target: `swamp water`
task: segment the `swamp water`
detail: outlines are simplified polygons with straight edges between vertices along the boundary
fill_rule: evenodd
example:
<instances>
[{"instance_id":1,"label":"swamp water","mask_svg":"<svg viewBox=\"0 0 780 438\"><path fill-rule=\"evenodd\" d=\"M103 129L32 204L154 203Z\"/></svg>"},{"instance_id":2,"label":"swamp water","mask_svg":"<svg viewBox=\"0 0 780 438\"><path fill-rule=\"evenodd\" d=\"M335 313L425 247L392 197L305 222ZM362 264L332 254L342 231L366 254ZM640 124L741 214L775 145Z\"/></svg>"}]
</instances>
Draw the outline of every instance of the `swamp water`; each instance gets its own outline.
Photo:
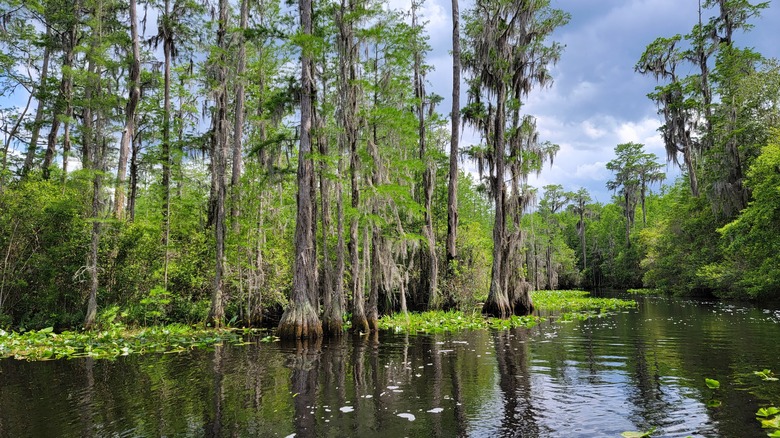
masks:
<instances>
[{"instance_id":1,"label":"swamp water","mask_svg":"<svg viewBox=\"0 0 780 438\"><path fill-rule=\"evenodd\" d=\"M257 343L174 354L129 355L113 361L81 359L34 362L0 359L0 437L218 436L241 437L457 437L519 436L524 437L619 437L622 431L656 430L653 436L712 436L735 437L767 436L754 415L758 408L780 404L780 381L764 380L753 372L768 369L780 372L780 311L713 303L640 297L638 309L566 324L545 322L531 329L416 335L390 333L314 343ZM707 389L705 377L720 380L720 390Z\"/></svg>"}]
</instances>

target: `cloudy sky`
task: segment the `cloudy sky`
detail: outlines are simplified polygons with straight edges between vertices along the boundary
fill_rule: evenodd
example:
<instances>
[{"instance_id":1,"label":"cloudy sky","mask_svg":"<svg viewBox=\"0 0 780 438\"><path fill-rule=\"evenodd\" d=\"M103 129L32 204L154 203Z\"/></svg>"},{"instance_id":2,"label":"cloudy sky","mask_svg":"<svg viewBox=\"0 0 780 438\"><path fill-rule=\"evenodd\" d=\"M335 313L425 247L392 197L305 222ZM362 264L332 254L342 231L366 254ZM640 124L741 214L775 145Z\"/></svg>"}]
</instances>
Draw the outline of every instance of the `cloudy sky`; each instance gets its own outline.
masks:
<instances>
[{"instance_id":1,"label":"cloudy sky","mask_svg":"<svg viewBox=\"0 0 780 438\"><path fill-rule=\"evenodd\" d=\"M655 86L654 79L636 74L633 68L646 46L657 37L688 33L698 19L697 0L552 0L553 6L571 13L571 23L555 32L554 38L566 46L561 60L553 70L555 82L551 88L533 92L524 110L537 117L537 125L543 139L561 145L553 167L546 167L540 177L532 179L531 184L538 187L548 184L562 184L567 191L586 187L596 201L610 202L611 193L604 188L611 175L604 165L613 158L613 150L617 144L631 141L645 144L646 151L654 153L664 162L666 155L657 129L661 123L655 106L646 96ZM427 0L423 10L427 20L432 50L429 59L436 69L429 77L431 90L446 98L439 111L449 114L451 89L451 13L450 0ZM750 33L735 35L737 45L752 47L767 57L780 57L780 3L776 0L754 22L755 27ZM474 133L466 132L461 142L465 145L478 141ZM471 1L461 1L461 14L469 7ZM671 179L678 173L670 164L668 168Z\"/></svg>"}]
</instances>

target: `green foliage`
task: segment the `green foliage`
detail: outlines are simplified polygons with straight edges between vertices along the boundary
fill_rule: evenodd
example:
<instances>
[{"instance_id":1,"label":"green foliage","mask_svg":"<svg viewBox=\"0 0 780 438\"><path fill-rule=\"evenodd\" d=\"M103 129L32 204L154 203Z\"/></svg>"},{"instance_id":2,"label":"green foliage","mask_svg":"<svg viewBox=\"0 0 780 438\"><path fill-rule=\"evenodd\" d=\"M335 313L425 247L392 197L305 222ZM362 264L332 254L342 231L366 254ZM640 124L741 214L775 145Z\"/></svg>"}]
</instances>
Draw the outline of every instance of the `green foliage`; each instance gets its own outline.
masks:
<instances>
[{"instance_id":1,"label":"green foliage","mask_svg":"<svg viewBox=\"0 0 780 438\"><path fill-rule=\"evenodd\" d=\"M51 326L40 330L21 333L0 331L0 358L10 357L25 360L48 360L66 358L88 357L100 359L114 359L120 356L153 352L158 353L174 353L183 352L193 348L205 348L225 342L239 344L244 342L240 332L224 330L200 329L178 324L151 327L139 330L128 330L120 325L114 324L98 332L77 332L65 331L57 334Z\"/></svg>"},{"instance_id":2,"label":"green foliage","mask_svg":"<svg viewBox=\"0 0 780 438\"><path fill-rule=\"evenodd\" d=\"M714 390L720 389L720 382L714 379L706 378L705 379L705 383L708 388Z\"/></svg>"},{"instance_id":3,"label":"green foliage","mask_svg":"<svg viewBox=\"0 0 780 438\"><path fill-rule=\"evenodd\" d=\"M753 298L763 298L776 297L780 286L780 197L780 172L777 167L780 162L780 143L776 135L771 143L764 147L748 174L748 185L753 191L753 200L738 218L718 230L721 234L724 247L725 258L723 262L709 265L702 271L702 275L718 287L744 294Z\"/></svg>"},{"instance_id":4,"label":"green foliage","mask_svg":"<svg viewBox=\"0 0 780 438\"><path fill-rule=\"evenodd\" d=\"M52 325L67 326L81 318L83 266L91 225L81 218L88 200L83 189L77 183L63 190L54 182L31 179L11 185L0 194L0 261L1 282L0 293L0 313L16 327L39 328Z\"/></svg>"},{"instance_id":5,"label":"green foliage","mask_svg":"<svg viewBox=\"0 0 780 438\"><path fill-rule=\"evenodd\" d=\"M778 381L778 378L774 377L774 373L770 370L769 369L765 369L761 371L754 371L753 375L754 374L760 377L761 377L762 380L767 381Z\"/></svg>"},{"instance_id":6,"label":"green foliage","mask_svg":"<svg viewBox=\"0 0 780 438\"><path fill-rule=\"evenodd\" d=\"M719 252L719 237L715 231L717 227L717 219L705 198L692 196L684 179L679 179L669 192L659 199L659 208L663 213L657 220L641 233L641 238L648 250L642 262L642 267L645 271L643 281L646 287L657 288L675 294L685 294L709 289L710 283L700 275L703 267L718 259Z\"/></svg>"},{"instance_id":7,"label":"green foliage","mask_svg":"<svg viewBox=\"0 0 780 438\"><path fill-rule=\"evenodd\" d=\"M625 438L643 438L651 436L655 431L657 429L654 427L647 431L626 431L621 433L621 436Z\"/></svg>"},{"instance_id":8,"label":"green foliage","mask_svg":"<svg viewBox=\"0 0 780 438\"><path fill-rule=\"evenodd\" d=\"M431 333L492 328L502 330L518 327L531 327L546 319L537 315L521 316L513 316L507 319L493 318L484 318L478 308L474 308L471 312L457 311L433 311L429 312L388 315L382 317L379 322L380 328L389 330L427 333ZM589 293L584 291L536 291L531 294L534 304L539 311L548 314L552 313L556 314L559 321L564 322L576 319L584 319L627 308L635 307L637 302L610 298L598 298L588 297Z\"/></svg>"}]
</instances>

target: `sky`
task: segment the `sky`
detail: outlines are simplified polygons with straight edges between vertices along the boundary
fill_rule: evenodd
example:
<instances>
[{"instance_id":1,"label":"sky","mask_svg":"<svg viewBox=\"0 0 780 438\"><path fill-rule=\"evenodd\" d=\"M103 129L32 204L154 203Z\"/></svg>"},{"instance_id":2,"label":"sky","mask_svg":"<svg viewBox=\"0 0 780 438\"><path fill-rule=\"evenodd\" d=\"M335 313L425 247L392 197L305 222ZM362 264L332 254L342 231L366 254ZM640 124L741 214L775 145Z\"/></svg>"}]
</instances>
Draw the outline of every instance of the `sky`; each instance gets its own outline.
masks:
<instances>
[{"instance_id":1,"label":"sky","mask_svg":"<svg viewBox=\"0 0 780 438\"><path fill-rule=\"evenodd\" d=\"M553 39L565 45L561 59L552 70L554 81L552 87L532 92L524 107L525 113L536 116L541 139L560 145L560 149L552 166L546 166L539 177L532 177L528 183L540 188L548 184L561 184L565 190L575 191L581 187L587 188L595 202L608 203L613 194L604 187L612 175L606 168L606 163L614 158L614 147L620 143L637 142L645 145L645 151L656 154L661 162L666 164L666 155L658 128L662 123L655 104L646 96L657 85L654 79L634 72L634 66L648 44L657 38L689 33L698 20L698 0L552 0L552 5L571 14L570 23L554 32ZM451 0L427 0L421 12L428 22L431 50L428 60L436 69L428 75L430 91L445 97L439 109L442 114L449 114L451 106L452 67L451 54ZM780 0L773 0L760 17L753 19L754 28L748 33L735 35L735 43L741 47L752 47L767 57L780 58ZM471 130L462 136L461 145L466 146L479 141L478 135ZM670 183L679 173L672 163L665 167ZM460 2L461 15L470 7L471 1ZM473 164L465 162L465 169L474 169ZM400 6L407 1L392 1ZM467 101L463 94L461 106Z\"/></svg>"}]
</instances>

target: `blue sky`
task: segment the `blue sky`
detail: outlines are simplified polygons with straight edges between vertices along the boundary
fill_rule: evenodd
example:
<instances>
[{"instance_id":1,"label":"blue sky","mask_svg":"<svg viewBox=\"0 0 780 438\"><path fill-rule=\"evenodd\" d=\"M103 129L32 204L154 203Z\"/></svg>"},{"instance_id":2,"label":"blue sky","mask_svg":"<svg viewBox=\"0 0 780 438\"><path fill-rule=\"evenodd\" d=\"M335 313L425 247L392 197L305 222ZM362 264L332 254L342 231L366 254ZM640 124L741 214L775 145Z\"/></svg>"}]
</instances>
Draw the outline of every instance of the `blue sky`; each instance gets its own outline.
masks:
<instances>
[{"instance_id":1,"label":"blue sky","mask_svg":"<svg viewBox=\"0 0 780 438\"><path fill-rule=\"evenodd\" d=\"M698 2L694 0L552 0L553 5L570 13L572 17L570 23L556 32L554 38L567 46L561 59L553 70L554 82L552 88L535 91L526 104L524 111L537 117L537 125L543 139L559 144L561 148L552 167L546 167L540 177L531 179L530 184L539 187L548 184L562 184L567 191L586 187L596 201L610 202L612 194L604 186L611 175L604 165L614 157L613 150L617 144L632 141L645 144L648 152L654 153L665 163L665 153L658 129L661 123L654 104L646 96L656 84L653 78L640 76L632 69L646 46L657 37L688 33L698 20ZM430 90L446 98L439 110L445 114L449 113L451 88L451 0L427 0L422 12L427 20L432 50L428 61L436 67L428 77ZM780 4L775 0L753 22L755 26L751 33L735 35L736 45L743 47L751 47L768 57L780 58ZM479 141L474 133L465 132L462 144ZM671 179L679 173L670 164L667 168ZM405 1L393 0L394 6L408 8ZM466 11L471 2L460 2L461 12Z\"/></svg>"}]
</instances>

